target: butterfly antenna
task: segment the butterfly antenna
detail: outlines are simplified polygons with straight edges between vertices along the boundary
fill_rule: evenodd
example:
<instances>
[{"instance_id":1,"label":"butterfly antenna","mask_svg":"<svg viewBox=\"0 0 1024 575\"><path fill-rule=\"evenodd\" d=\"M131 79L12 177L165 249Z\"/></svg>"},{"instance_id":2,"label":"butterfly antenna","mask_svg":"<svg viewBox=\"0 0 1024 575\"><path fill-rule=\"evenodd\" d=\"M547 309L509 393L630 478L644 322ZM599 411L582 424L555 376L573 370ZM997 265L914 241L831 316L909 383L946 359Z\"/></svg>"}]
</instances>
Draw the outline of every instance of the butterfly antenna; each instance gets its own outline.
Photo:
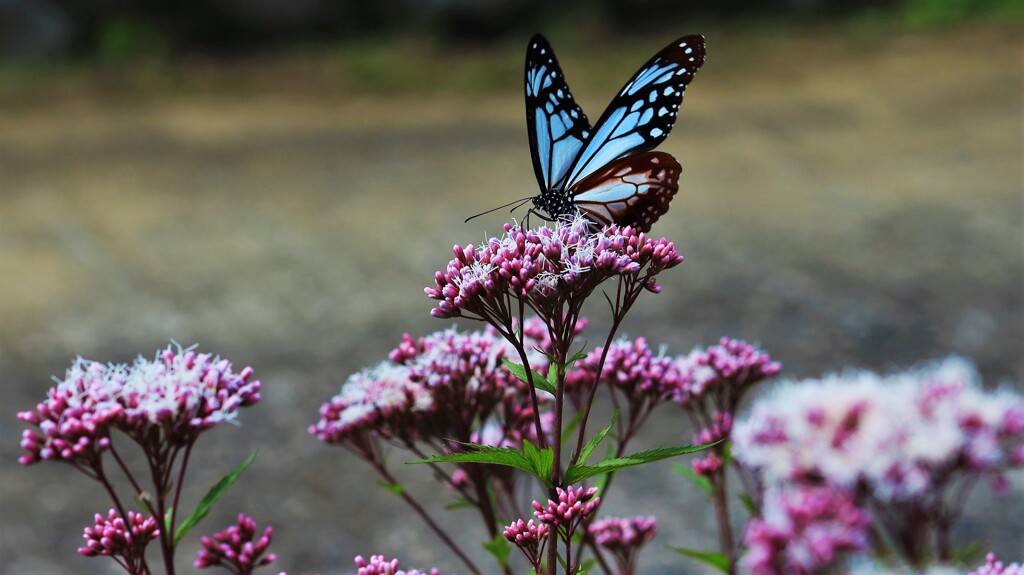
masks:
<instances>
[{"instance_id":1,"label":"butterfly antenna","mask_svg":"<svg viewBox=\"0 0 1024 575\"><path fill-rule=\"evenodd\" d=\"M516 200L508 203L483 212L477 214L467 218L464 221L465 224L471 220L486 214L517 204L513 211L531 199L532 199L532 196Z\"/></svg>"}]
</instances>

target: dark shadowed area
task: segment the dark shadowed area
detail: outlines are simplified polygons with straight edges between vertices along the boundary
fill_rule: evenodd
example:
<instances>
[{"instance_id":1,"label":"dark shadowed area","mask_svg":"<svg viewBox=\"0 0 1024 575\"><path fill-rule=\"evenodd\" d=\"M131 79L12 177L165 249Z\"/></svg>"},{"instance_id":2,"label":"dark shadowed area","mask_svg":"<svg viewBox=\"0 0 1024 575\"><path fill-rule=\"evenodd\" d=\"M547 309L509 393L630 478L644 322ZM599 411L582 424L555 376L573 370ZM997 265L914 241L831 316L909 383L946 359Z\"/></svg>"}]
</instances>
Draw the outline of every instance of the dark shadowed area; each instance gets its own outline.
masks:
<instances>
[{"instance_id":1,"label":"dark shadowed area","mask_svg":"<svg viewBox=\"0 0 1024 575\"><path fill-rule=\"evenodd\" d=\"M341 449L324 447L306 432L320 405L358 368L381 361L405 331L417 336L452 325L432 318L422 289L450 259L450 248L499 233L509 215L503 211L463 224L467 216L536 192L527 146L520 82L525 33L488 45L398 39L326 49L283 49L245 58L194 56L136 66L20 67L0 74L0 380L4 394L0 439L0 574L114 573L106 562L77 556L82 527L107 506L96 487L67 466L19 467L17 410L33 407L76 355L104 361L129 361L176 341L252 366L264 386L263 402L241 414L241 427L223 426L198 443L188 501L258 448L258 460L198 531L222 529L242 510L276 528L277 569L297 573L351 573L355 554L386 553L410 565L464 571L366 467ZM990 387L1024 382L1024 225L1021 31L1014 25L970 22L932 30L865 23L859 25L659 27L657 33L625 35L552 31L550 37L578 101L594 118L638 64L679 34L705 32L709 59L687 93L678 124L663 147L683 164L680 192L653 232L675 241L687 262L661 277L662 294L644 296L624 328L678 354L726 335L759 342L797 378L850 367L890 370L955 353L974 359ZM712 508L665 464L621 474L606 511L658 515L662 530L644 559L644 574L703 573L668 550L667 545L713 548ZM1009 560L1024 557L1023 477L1017 473L1009 499L996 499L980 485L958 538L977 539ZM690 441L692 433L680 412L665 406L638 447ZM450 499L417 469L401 469L409 485L440 511ZM476 517L464 510L439 513L476 555ZM596 299L588 314L599 329L608 310ZM194 544L181 548L182 572L191 572Z\"/></svg>"}]
</instances>

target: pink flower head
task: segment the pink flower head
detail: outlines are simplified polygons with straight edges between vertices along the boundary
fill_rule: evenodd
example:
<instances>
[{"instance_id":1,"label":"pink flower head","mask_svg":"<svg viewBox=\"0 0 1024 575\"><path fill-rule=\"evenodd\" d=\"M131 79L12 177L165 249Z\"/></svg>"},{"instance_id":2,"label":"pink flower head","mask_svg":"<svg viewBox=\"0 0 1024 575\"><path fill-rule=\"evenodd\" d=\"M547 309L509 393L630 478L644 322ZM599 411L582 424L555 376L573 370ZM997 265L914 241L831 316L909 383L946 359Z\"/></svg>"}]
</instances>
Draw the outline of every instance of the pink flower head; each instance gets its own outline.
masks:
<instances>
[{"instance_id":1,"label":"pink flower head","mask_svg":"<svg viewBox=\"0 0 1024 575\"><path fill-rule=\"evenodd\" d=\"M94 526L85 528L83 536L87 544L77 550L86 557L103 556L112 557L123 563L131 574L139 572L144 561L145 549L148 543L157 537L160 533L156 519L129 510L127 521L117 514L116 510L110 509L106 517L100 514L95 515Z\"/></svg>"},{"instance_id":2,"label":"pink flower head","mask_svg":"<svg viewBox=\"0 0 1024 575\"><path fill-rule=\"evenodd\" d=\"M563 527L566 531L567 537L571 537L576 526L596 509L600 502L600 497L597 496L597 488L589 488L568 486L566 489L556 488L557 502L549 499L545 506L536 500L532 502L535 517L541 522L552 526Z\"/></svg>"},{"instance_id":3,"label":"pink flower head","mask_svg":"<svg viewBox=\"0 0 1024 575\"><path fill-rule=\"evenodd\" d=\"M591 233L589 221L580 216L571 222L557 221L554 228L544 227L529 230L506 223L504 237L488 239L483 246L454 247L454 255L445 270L435 274L436 287L424 289L428 297L439 302L431 313L436 317L454 317L468 314L478 318L492 319L501 326L508 315L506 298L520 299L539 313L560 307L561 303L573 298L586 297L602 282L615 276L629 276L652 291L657 291L654 276L661 271L679 264L683 260L672 243L664 239L654 241L631 227L608 226L598 233Z\"/></svg>"},{"instance_id":4,"label":"pink flower head","mask_svg":"<svg viewBox=\"0 0 1024 575\"><path fill-rule=\"evenodd\" d=\"M805 486L790 490L772 487L766 494L761 518L749 521L743 539L748 550L742 560L742 565L754 575L812 575L835 563L841 554L860 551L867 547L867 530L870 520L868 513L855 505L850 493L828 487L814 487Z\"/></svg>"},{"instance_id":5,"label":"pink flower head","mask_svg":"<svg viewBox=\"0 0 1024 575\"><path fill-rule=\"evenodd\" d=\"M124 366L107 365L78 358L67 371L65 379L49 390L47 400L38 404L35 411L22 411L17 414L19 419L35 427L23 431L21 445L25 453L19 459L20 464L29 465L45 460L75 462L90 466L99 461L99 455L110 445L110 429L124 411L124 406L116 400L128 374Z\"/></svg>"},{"instance_id":6,"label":"pink flower head","mask_svg":"<svg viewBox=\"0 0 1024 575\"><path fill-rule=\"evenodd\" d=\"M200 539L202 547L193 566L199 569L205 569L214 566L219 566L236 575L249 575L258 567L268 565L276 560L275 553L265 553L271 542L273 529L268 525L257 539L257 527L254 520L244 514L239 514L237 523L210 537L204 536Z\"/></svg>"},{"instance_id":7,"label":"pink flower head","mask_svg":"<svg viewBox=\"0 0 1024 575\"><path fill-rule=\"evenodd\" d=\"M771 359L769 355L747 342L723 337L718 344L702 350L695 350L677 361L677 367L683 375L683 382L679 387L675 397L678 402L685 405L689 401L699 401L708 393L730 396L732 404L737 404L740 395L750 387L766 379L776 376L781 370L781 364Z\"/></svg>"},{"instance_id":8,"label":"pink flower head","mask_svg":"<svg viewBox=\"0 0 1024 575\"><path fill-rule=\"evenodd\" d=\"M361 556L355 557L355 563L358 568L357 575L440 575L440 570L433 568L426 572L415 569L411 569L407 571L399 569L399 559L388 560L382 555L372 555L368 561Z\"/></svg>"},{"instance_id":9,"label":"pink flower head","mask_svg":"<svg viewBox=\"0 0 1024 575\"><path fill-rule=\"evenodd\" d=\"M589 390L600 367L601 379L623 394L630 406L637 410L647 411L671 397L675 393L680 379L672 358L651 349L644 337L635 340L619 339L608 347L605 362L601 366L601 358L604 353L604 348L597 348L584 359L576 364L566 380L571 394L580 395Z\"/></svg>"},{"instance_id":10,"label":"pink flower head","mask_svg":"<svg viewBox=\"0 0 1024 575\"><path fill-rule=\"evenodd\" d=\"M657 522L655 518L638 516L633 518L617 518L611 517L596 521L588 527L588 531L598 544L609 549L634 550L642 546L654 538L657 531Z\"/></svg>"},{"instance_id":11,"label":"pink flower head","mask_svg":"<svg viewBox=\"0 0 1024 575\"><path fill-rule=\"evenodd\" d=\"M371 434L389 439L396 438L412 438L418 435L418 423L434 405L433 397L424 383L412 381L409 367L385 362L352 375L343 385L339 393L320 407L320 421L309 428L310 432L326 443L333 444L361 443Z\"/></svg>"},{"instance_id":12,"label":"pink flower head","mask_svg":"<svg viewBox=\"0 0 1024 575\"><path fill-rule=\"evenodd\" d=\"M867 486L869 494L883 501L924 501L956 474L993 476L1020 465L1013 453L1024 441L1024 433L1013 433L1014 426L1005 424L1024 404L1024 397L1011 391L984 392L972 366L963 360L951 359L887 377L864 372L822 378L777 388L773 394L754 403L748 420L738 425L733 435L736 457L747 466L760 470L770 483L815 478L850 489Z\"/></svg>"},{"instance_id":13,"label":"pink flower head","mask_svg":"<svg viewBox=\"0 0 1024 575\"><path fill-rule=\"evenodd\" d=\"M1024 563L1017 562L1006 564L998 560L995 554L990 552L986 557L986 563L976 569L971 571L968 575L1024 575Z\"/></svg>"},{"instance_id":14,"label":"pink flower head","mask_svg":"<svg viewBox=\"0 0 1024 575\"><path fill-rule=\"evenodd\" d=\"M525 399L526 387L505 368L501 360L512 357L512 347L492 330L461 332L453 328L415 339L407 334L389 356L389 360L351 376L338 393L320 408L320 422L310 427L310 432L326 443L364 447L373 436L405 444L413 441L449 438L462 442L471 441L494 445L508 445L520 442L525 436L534 442L533 413ZM536 369L545 369L548 361L542 354L533 354L530 365Z\"/></svg>"},{"instance_id":15,"label":"pink flower head","mask_svg":"<svg viewBox=\"0 0 1024 575\"><path fill-rule=\"evenodd\" d=\"M513 543L523 552L534 571L539 571L548 537L550 527L544 523L537 523L533 520L525 521L519 518L503 530L503 534L507 540Z\"/></svg>"},{"instance_id":16,"label":"pink flower head","mask_svg":"<svg viewBox=\"0 0 1024 575\"><path fill-rule=\"evenodd\" d=\"M69 461L90 466L95 465L101 452L109 445L109 431L116 428L147 444L155 442L181 446L194 440L199 433L221 422L235 419L239 408L253 405L259 401L260 382L251 379L252 369L247 367L236 374L227 360L170 345L153 360L138 358L132 366L99 363L78 358L68 370L64 379L49 391L47 400L37 406L36 410L20 412L18 418L36 428L23 432L22 445L25 453L19 460L22 464L29 465L45 459Z\"/></svg>"}]
</instances>

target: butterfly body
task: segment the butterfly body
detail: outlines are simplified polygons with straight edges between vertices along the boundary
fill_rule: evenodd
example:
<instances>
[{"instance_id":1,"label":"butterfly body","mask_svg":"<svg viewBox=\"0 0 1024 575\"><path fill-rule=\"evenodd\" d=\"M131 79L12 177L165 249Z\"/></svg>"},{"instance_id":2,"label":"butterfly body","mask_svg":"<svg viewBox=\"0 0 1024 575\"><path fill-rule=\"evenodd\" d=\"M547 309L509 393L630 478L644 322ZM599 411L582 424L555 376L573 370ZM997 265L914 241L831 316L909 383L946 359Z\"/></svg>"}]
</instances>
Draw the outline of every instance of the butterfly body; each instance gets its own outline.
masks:
<instances>
[{"instance_id":1,"label":"butterfly body","mask_svg":"<svg viewBox=\"0 0 1024 575\"><path fill-rule=\"evenodd\" d=\"M541 193L533 198L531 212L552 220L573 217L578 211L597 225L617 224L634 226L646 232L664 212L678 188L680 165L668 154L650 151L665 139L673 126L687 85L704 61L704 40L702 36L684 36L656 54L626 83L592 128L580 106L574 100L549 43L539 33L531 39L527 50L525 80L527 121L533 165Z\"/></svg>"}]
</instances>

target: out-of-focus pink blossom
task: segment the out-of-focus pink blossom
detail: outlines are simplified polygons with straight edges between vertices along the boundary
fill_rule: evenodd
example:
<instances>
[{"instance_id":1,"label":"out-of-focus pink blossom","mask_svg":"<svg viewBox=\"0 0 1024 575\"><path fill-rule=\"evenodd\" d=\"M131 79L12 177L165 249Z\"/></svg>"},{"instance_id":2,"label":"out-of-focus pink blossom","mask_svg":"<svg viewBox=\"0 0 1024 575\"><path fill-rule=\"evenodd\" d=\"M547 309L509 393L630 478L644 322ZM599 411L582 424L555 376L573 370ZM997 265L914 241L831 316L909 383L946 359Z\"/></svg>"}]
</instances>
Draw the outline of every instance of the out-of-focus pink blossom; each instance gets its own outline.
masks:
<instances>
[{"instance_id":1,"label":"out-of-focus pink blossom","mask_svg":"<svg viewBox=\"0 0 1024 575\"><path fill-rule=\"evenodd\" d=\"M273 535L273 528L268 525L257 539L257 526L253 519L243 514L239 514L237 523L210 537L204 535L201 539L201 547L194 565L197 569L204 569L214 566L220 566L236 575L249 575L257 568L274 562L277 556L273 553L266 553Z\"/></svg>"},{"instance_id":2,"label":"out-of-focus pink blossom","mask_svg":"<svg viewBox=\"0 0 1024 575\"><path fill-rule=\"evenodd\" d=\"M742 560L742 565L753 575L811 575L824 572L836 563L841 554L863 550L868 544L867 530L870 520L868 513L854 504L852 496L845 491L824 487L801 486L793 489L771 488L766 494L761 517L748 522L744 536L747 551Z\"/></svg>"},{"instance_id":3,"label":"out-of-focus pink blossom","mask_svg":"<svg viewBox=\"0 0 1024 575\"><path fill-rule=\"evenodd\" d=\"M593 522L588 528L588 532L597 544L611 552L618 564L619 572L628 575L636 572L636 565L637 557L641 548L655 537L657 530L656 518L639 516L631 518L616 518L610 517Z\"/></svg>"},{"instance_id":4,"label":"out-of-focus pink blossom","mask_svg":"<svg viewBox=\"0 0 1024 575\"><path fill-rule=\"evenodd\" d=\"M1024 397L1009 390L990 393L983 390L972 366L964 360L951 359L919 369L884 377L862 371L786 385L755 403L747 420L738 425L734 434L735 454L741 462L762 472L769 483L814 478L851 489L863 485L871 495L884 501L906 501L927 496L944 485L953 474L996 475L1021 464L1015 454L1024 440L1024 434L1015 422L1024 410Z\"/></svg>"},{"instance_id":5,"label":"out-of-focus pink blossom","mask_svg":"<svg viewBox=\"0 0 1024 575\"><path fill-rule=\"evenodd\" d=\"M994 553L988 553L986 557L986 563L967 574L970 575L1024 575L1024 564L1017 562L1006 564L998 560Z\"/></svg>"},{"instance_id":6,"label":"out-of-focus pink blossom","mask_svg":"<svg viewBox=\"0 0 1024 575\"><path fill-rule=\"evenodd\" d=\"M403 570L399 568L399 559L388 560L382 555L371 555L368 561L362 556L355 557L355 562L358 569L357 575L440 575L440 571L436 568L433 568L428 571L421 571L417 569Z\"/></svg>"}]
</instances>

